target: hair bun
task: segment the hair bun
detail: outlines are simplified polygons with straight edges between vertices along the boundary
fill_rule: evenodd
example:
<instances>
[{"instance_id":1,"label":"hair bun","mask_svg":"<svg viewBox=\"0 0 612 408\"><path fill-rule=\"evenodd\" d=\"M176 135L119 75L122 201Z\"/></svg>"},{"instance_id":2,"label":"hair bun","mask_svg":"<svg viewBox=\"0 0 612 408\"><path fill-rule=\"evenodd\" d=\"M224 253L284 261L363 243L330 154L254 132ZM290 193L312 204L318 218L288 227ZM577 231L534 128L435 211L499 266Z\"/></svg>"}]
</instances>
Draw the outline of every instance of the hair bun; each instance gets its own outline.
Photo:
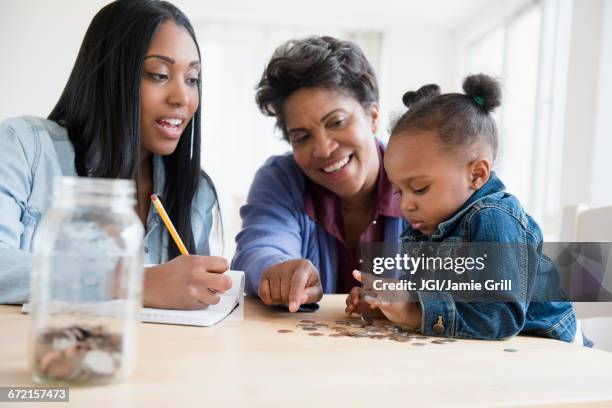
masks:
<instances>
[{"instance_id":1,"label":"hair bun","mask_svg":"<svg viewBox=\"0 0 612 408\"><path fill-rule=\"evenodd\" d=\"M483 110L489 113L501 105L501 88L499 82L492 77L481 73L481 74L467 76L463 83L463 89L465 94L473 98L479 98L474 100L475 103L482 107Z\"/></svg>"},{"instance_id":2,"label":"hair bun","mask_svg":"<svg viewBox=\"0 0 612 408\"><path fill-rule=\"evenodd\" d=\"M415 103L424 100L432 98L436 96L440 95L441 91L439 86L435 84L429 84L423 86L416 91L409 91L404 94L402 98L403 104L408 108Z\"/></svg>"}]
</instances>

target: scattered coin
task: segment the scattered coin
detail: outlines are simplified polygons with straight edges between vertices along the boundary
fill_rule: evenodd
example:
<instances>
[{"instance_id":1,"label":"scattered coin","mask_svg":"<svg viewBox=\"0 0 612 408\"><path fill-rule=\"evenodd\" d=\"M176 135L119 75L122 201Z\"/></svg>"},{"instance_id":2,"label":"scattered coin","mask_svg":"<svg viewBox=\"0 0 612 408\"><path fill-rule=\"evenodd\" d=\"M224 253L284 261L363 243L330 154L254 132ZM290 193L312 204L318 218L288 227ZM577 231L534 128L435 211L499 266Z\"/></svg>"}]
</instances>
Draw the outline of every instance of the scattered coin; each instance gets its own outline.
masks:
<instances>
[{"instance_id":1,"label":"scattered coin","mask_svg":"<svg viewBox=\"0 0 612 408\"><path fill-rule=\"evenodd\" d=\"M393 335L395 336L391 336L390 339L395 341L398 342L407 342L411 341L409 339L405 337L399 336Z\"/></svg>"},{"instance_id":2,"label":"scattered coin","mask_svg":"<svg viewBox=\"0 0 612 408\"><path fill-rule=\"evenodd\" d=\"M395 324L379 322L366 322L367 317L356 318L352 317L344 320L336 320L334 325L309 319L300 320L300 322L295 326L309 332L309 335L315 337L328 335L330 337L340 337L369 338L375 340L381 340L388 339L395 342L410 343L416 346L423 346L428 345L424 342L420 341L413 342L413 340L427 340L431 339L430 343L440 345L457 341L456 339L446 338L433 338L414 332L414 330ZM73 331L62 338L56 341L57 345L70 348L74 342L91 335L90 332ZM277 333L292 333L294 330L282 329L278 329Z\"/></svg>"},{"instance_id":3,"label":"scattered coin","mask_svg":"<svg viewBox=\"0 0 612 408\"><path fill-rule=\"evenodd\" d=\"M360 315L361 316L361 320L367 324L365 325L372 325L373 321L372 317L371 316L367 311L363 311Z\"/></svg>"},{"instance_id":4,"label":"scattered coin","mask_svg":"<svg viewBox=\"0 0 612 408\"><path fill-rule=\"evenodd\" d=\"M518 349L511 348L507 348L502 351L509 352L518 352Z\"/></svg>"}]
</instances>

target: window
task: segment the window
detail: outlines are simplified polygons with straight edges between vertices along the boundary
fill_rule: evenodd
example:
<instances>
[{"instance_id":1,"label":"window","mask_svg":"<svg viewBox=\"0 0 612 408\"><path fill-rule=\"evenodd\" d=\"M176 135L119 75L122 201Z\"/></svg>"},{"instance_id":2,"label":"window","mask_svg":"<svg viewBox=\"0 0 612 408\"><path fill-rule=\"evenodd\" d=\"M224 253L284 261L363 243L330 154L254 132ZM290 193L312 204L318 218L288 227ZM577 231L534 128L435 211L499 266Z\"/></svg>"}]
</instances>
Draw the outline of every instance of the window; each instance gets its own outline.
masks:
<instances>
[{"instance_id":1,"label":"window","mask_svg":"<svg viewBox=\"0 0 612 408\"><path fill-rule=\"evenodd\" d=\"M555 230L560 209L561 159L564 95L564 87L559 86L566 77L569 34L568 13L572 6L567 0L544 0L533 4L501 22L492 29L468 44L466 55L466 68L469 73L483 72L498 78L502 85L503 95L502 106L496 114L500 135L500 147L495 168L511 193L517 196L530 214L535 217L542 227L550 232Z\"/></svg>"}]
</instances>

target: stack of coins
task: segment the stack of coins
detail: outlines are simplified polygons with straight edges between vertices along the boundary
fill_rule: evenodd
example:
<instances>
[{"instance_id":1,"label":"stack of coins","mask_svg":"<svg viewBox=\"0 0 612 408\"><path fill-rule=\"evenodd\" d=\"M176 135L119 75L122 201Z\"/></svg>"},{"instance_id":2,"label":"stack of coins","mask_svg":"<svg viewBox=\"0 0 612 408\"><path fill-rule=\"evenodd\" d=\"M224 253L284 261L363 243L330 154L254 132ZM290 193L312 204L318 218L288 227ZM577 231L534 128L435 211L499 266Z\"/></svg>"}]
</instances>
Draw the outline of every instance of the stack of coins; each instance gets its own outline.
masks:
<instances>
[{"instance_id":1,"label":"stack of coins","mask_svg":"<svg viewBox=\"0 0 612 408\"><path fill-rule=\"evenodd\" d=\"M40 334L37 339L35 359L35 369L43 378L67 382L77 382L81 383L111 380L117 373L121 367L122 347L122 336L117 334L111 334L102 326L87 327L83 326L73 326L62 329L50 329Z\"/></svg>"}]
</instances>

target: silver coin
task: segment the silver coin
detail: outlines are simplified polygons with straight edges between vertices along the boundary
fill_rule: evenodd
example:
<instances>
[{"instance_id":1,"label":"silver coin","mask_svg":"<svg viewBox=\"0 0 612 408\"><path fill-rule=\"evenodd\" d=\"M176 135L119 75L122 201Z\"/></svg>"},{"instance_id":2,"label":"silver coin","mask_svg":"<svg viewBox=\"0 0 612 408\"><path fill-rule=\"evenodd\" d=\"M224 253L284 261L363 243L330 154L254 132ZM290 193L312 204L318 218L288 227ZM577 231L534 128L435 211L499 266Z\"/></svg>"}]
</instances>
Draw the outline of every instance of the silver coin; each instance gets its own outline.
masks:
<instances>
[{"instance_id":1,"label":"silver coin","mask_svg":"<svg viewBox=\"0 0 612 408\"><path fill-rule=\"evenodd\" d=\"M424 346L427 344L418 342L413 342L412 345L415 346Z\"/></svg>"},{"instance_id":2,"label":"silver coin","mask_svg":"<svg viewBox=\"0 0 612 408\"><path fill-rule=\"evenodd\" d=\"M108 376L114 373L115 369L115 363L112 354L104 351L98 350L93 350L86 353L81 362L83 369L93 375Z\"/></svg>"},{"instance_id":3,"label":"silver coin","mask_svg":"<svg viewBox=\"0 0 612 408\"><path fill-rule=\"evenodd\" d=\"M509 352L518 352L518 349L511 348L507 348L502 351Z\"/></svg>"},{"instance_id":4,"label":"silver coin","mask_svg":"<svg viewBox=\"0 0 612 408\"><path fill-rule=\"evenodd\" d=\"M304 326L303 328L302 326L302 330L309 331L316 331L317 329L316 327L308 326Z\"/></svg>"},{"instance_id":5,"label":"silver coin","mask_svg":"<svg viewBox=\"0 0 612 408\"><path fill-rule=\"evenodd\" d=\"M367 311L363 311L360 315L363 322L364 322L368 325L371 325L373 322L373 320L371 316Z\"/></svg>"}]
</instances>

